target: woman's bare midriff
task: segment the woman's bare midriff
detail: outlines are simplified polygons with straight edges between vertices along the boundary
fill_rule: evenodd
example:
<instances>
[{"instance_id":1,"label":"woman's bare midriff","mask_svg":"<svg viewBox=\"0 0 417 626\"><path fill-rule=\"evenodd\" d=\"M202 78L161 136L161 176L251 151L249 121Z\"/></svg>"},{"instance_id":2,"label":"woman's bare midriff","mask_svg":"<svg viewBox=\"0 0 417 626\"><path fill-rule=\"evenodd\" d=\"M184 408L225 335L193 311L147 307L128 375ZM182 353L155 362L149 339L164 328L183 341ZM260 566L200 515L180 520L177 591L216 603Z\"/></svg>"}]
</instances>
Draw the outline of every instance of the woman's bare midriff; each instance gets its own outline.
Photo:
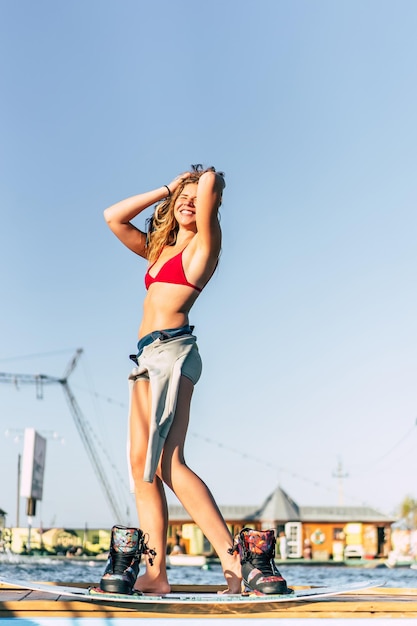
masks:
<instances>
[{"instance_id":1,"label":"woman's bare midriff","mask_svg":"<svg viewBox=\"0 0 417 626\"><path fill-rule=\"evenodd\" d=\"M150 287L145 298L143 308L143 315L138 334L139 339L155 330L178 328L189 323L189 312L198 296L199 292L192 288L187 286L165 283L154 283Z\"/></svg>"}]
</instances>

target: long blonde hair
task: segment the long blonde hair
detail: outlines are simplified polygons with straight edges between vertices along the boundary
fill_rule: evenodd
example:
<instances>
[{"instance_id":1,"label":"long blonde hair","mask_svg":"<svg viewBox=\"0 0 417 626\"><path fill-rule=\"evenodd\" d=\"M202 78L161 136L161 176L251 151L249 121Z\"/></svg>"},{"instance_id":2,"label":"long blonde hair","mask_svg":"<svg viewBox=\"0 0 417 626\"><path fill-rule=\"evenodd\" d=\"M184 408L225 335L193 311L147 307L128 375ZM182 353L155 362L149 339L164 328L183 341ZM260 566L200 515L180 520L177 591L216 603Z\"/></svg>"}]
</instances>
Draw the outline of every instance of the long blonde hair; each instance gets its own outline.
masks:
<instances>
[{"instance_id":1,"label":"long blonde hair","mask_svg":"<svg viewBox=\"0 0 417 626\"><path fill-rule=\"evenodd\" d=\"M200 165L192 165L192 175L183 179L173 194L168 198L157 204L152 217L147 220L148 229L147 236L147 258L152 263L157 259L165 246L172 246L176 243L179 226L174 214L174 206L177 199L188 184L193 184L197 183L201 175L206 171L216 171L213 167L205 169ZM224 177L223 173L218 173Z\"/></svg>"}]
</instances>

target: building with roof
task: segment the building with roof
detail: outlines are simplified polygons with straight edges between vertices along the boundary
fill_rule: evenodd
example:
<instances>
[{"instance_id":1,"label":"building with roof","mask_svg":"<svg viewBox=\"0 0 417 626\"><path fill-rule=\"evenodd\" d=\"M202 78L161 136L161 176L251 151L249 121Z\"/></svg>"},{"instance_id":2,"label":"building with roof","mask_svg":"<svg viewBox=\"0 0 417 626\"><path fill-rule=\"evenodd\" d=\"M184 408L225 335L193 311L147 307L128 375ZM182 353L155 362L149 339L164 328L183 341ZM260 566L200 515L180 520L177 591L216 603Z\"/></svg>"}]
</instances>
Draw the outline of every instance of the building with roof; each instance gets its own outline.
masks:
<instances>
[{"instance_id":1,"label":"building with roof","mask_svg":"<svg viewBox=\"0 0 417 626\"><path fill-rule=\"evenodd\" d=\"M274 528L277 538L281 536L286 544L286 559L303 559L343 561L347 558L377 558L386 557L391 548L391 526L396 520L368 506L299 506L279 485L266 499L261 506L220 506L221 511L233 535L246 526L260 530ZM182 537L182 544L185 551L191 554L208 554L212 551L210 545L182 507L178 505L170 505L169 510L170 521L168 537L169 544L173 544L174 538ZM278 559L281 555L278 547L277 551Z\"/></svg>"}]
</instances>

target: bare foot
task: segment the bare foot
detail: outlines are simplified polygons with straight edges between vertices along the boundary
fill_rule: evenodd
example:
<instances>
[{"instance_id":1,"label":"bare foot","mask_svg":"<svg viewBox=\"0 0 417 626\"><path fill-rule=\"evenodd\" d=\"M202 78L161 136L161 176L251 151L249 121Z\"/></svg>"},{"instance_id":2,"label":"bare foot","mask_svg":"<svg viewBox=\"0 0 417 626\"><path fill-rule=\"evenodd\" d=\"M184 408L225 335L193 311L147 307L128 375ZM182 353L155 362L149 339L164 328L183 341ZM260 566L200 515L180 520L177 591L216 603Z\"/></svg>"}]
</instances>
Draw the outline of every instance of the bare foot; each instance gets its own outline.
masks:
<instances>
[{"instance_id":1,"label":"bare foot","mask_svg":"<svg viewBox=\"0 0 417 626\"><path fill-rule=\"evenodd\" d=\"M218 592L219 595L237 595L235 594L241 595L242 593L242 582L240 579L237 586L234 581L233 585L232 583L231 585L230 580L228 586L225 590L219 591Z\"/></svg>"},{"instance_id":2,"label":"bare foot","mask_svg":"<svg viewBox=\"0 0 417 626\"><path fill-rule=\"evenodd\" d=\"M235 554L225 557L222 563L224 576L226 580L227 585L227 589L219 593L222 594L241 594L242 590L242 579L240 559L238 555ZM227 565L225 568L226 562L227 560Z\"/></svg>"},{"instance_id":3,"label":"bare foot","mask_svg":"<svg viewBox=\"0 0 417 626\"><path fill-rule=\"evenodd\" d=\"M171 592L171 587L167 579L165 574L156 575L149 576L147 572L137 579L134 589L135 591L139 591L145 594L164 595Z\"/></svg>"}]
</instances>

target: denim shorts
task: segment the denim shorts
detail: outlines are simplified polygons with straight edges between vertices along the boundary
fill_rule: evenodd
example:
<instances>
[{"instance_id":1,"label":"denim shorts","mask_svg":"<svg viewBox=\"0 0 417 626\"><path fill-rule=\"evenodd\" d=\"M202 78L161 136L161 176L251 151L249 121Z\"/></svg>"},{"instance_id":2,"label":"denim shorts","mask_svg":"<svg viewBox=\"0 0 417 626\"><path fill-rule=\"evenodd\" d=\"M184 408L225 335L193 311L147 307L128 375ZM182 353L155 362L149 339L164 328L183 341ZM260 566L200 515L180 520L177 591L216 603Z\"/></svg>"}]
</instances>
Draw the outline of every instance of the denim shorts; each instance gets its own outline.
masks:
<instances>
[{"instance_id":1,"label":"denim shorts","mask_svg":"<svg viewBox=\"0 0 417 626\"><path fill-rule=\"evenodd\" d=\"M137 344L137 354L128 356L128 357L138 365L138 360L143 351L144 348L152 343L157 339L163 340L172 338L184 335L192 335L195 326L185 325L179 328L171 329L157 330L150 333L146 335L139 340Z\"/></svg>"}]
</instances>

